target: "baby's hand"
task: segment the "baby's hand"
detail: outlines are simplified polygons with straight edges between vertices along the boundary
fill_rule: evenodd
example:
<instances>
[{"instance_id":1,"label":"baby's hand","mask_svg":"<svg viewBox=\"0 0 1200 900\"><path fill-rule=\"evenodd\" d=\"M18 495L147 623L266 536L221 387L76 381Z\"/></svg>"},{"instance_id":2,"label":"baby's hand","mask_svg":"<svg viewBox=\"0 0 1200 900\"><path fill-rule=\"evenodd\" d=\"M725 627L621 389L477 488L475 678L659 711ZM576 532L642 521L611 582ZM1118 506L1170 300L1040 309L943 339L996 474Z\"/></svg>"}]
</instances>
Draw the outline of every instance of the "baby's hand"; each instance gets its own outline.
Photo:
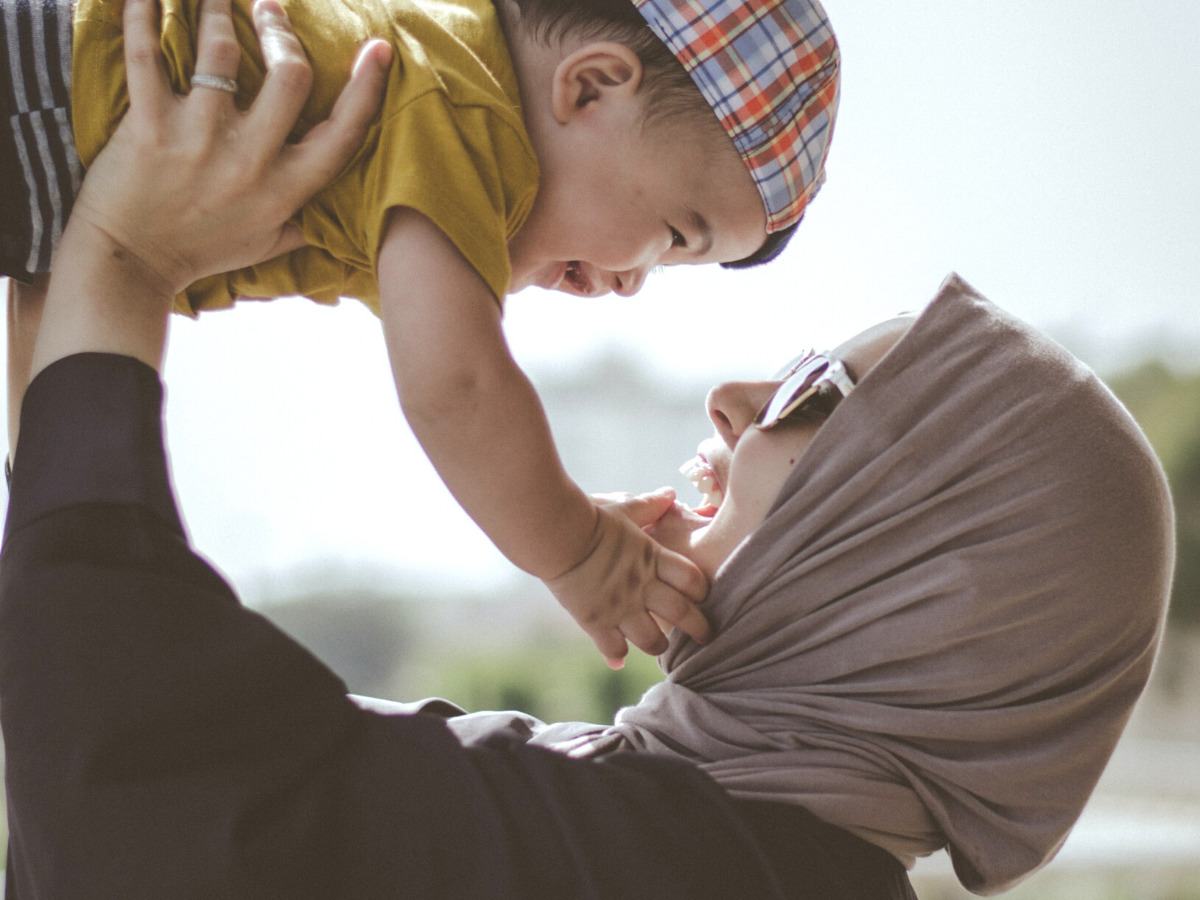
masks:
<instances>
[{"instance_id":1,"label":"baby's hand","mask_svg":"<svg viewBox=\"0 0 1200 900\"><path fill-rule=\"evenodd\" d=\"M648 654L656 655L666 650L667 640L656 619L667 627L677 627L702 644L708 640L712 630L697 605L707 593L707 580L697 567L684 557L660 546L643 531L674 506L674 492L665 489L648 495L594 495L598 516L588 554L568 572L546 582L551 591L595 643L612 668L620 669L627 651L627 640Z\"/></svg>"},{"instance_id":2,"label":"baby's hand","mask_svg":"<svg viewBox=\"0 0 1200 900\"><path fill-rule=\"evenodd\" d=\"M712 517L701 515L677 500L662 516L645 530L650 537L666 549L686 554L690 546L693 533L712 524Z\"/></svg>"}]
</instances>

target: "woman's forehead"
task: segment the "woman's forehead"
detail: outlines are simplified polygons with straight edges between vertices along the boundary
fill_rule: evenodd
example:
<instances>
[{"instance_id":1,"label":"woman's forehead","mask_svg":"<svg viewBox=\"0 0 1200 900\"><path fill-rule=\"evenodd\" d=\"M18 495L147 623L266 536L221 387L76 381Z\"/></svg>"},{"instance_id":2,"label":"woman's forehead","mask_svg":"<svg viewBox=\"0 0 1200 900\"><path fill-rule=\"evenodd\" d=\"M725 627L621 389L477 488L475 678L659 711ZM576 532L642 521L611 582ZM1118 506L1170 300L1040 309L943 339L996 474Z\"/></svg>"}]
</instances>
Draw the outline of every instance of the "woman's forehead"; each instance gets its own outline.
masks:
<instances>
[{"instance_id":1,"label":"woman's forehead","mask_svg":"<svg viewBox=\"0 0 1200 900\"><path fill-rule=\"evenodd\" d=\"M915 314L904 314L874 325L868 328L841 344L835 349L834 354L845 362L857 379L861 379L908 331L916 320Z\"/></svg>"}]
</instances>

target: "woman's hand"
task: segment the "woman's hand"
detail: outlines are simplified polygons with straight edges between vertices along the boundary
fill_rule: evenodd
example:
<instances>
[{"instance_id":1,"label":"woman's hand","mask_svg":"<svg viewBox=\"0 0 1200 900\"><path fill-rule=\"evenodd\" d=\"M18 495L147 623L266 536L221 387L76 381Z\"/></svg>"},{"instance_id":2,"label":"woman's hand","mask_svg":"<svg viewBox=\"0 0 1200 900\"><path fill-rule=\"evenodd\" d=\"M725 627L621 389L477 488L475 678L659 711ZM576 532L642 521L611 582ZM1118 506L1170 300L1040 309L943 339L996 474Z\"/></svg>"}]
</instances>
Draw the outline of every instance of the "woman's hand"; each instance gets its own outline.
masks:
<instances>
[{"instance_id":1,"label":"woman's hand","mask_svg":"<svg viewBox=\"0 0 1200 900\"><path fill-rule=\"evenodd\" d=\"M200 277L254 264L302 245L301 234L288 220L300 205L341 171L361 143L380 102L392 48L384 42L367 43L329 119L311 129L297 145L285 143L311 88L311 68L277 0L258 0L253 11L267 72L263 88L248 111L238 111L231 92L195 85L188 96L172 93L160 53L157 0L126 0L124 14L125 48L130 108L112 138L89 169L54 260L49 294L34 355L33 374L60 357L83 351L124 353L157 367L161 362L170 298ZM225 79L235 77L240 52L234 39L229 0L203 0L199 25L196 72Z\"/></svg>"},{"instance_id":2,"label":"woman's hand","mask_svg":"<svg viewBox=\"0 0 1200 900\"><path fill-rule=\"evenodd\" d=\"M277 0L259 0L252 11L268 73L261 91L248 112L237 110L232 93L209 87L194 87L187 96L176 96L167 83L161 54L156 0L128 0L125 6L125 48L131 109L89 171L71 218L101 230L146 268L148 277L157 278L164 293L175 294L202 276L242 268L300 246L299 231L286 223L299 206L334 177L361 144L378 104L392 48L380 41L368 44L359 56L352 77L328 120L313 128L297 145L285 143L310 92L312 70ZM200 14L196 72L236 80L240 52L234 36L229 0L204 0Z\"/></svg>"}]
</instances>

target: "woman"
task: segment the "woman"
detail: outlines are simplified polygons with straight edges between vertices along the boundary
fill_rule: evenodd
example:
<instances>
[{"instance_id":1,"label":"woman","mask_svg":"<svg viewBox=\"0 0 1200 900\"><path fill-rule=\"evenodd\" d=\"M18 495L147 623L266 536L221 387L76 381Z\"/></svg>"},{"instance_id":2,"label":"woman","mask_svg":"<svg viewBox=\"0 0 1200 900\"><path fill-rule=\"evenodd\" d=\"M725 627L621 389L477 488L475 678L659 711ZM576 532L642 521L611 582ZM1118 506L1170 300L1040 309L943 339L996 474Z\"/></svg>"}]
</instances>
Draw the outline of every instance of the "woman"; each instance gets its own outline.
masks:
<instances>
[{"instance_id":1,"label":"woman","mask_svg":"<svg viewBox=\"0 0 1200 900\"><path fill-rule=\"evenodd\" d=\"M982 894L1005 889L1052 858L1081 812L1149 675L1163 625L1173 560L1172 508L1162 472L1136 424L1093 374L1062 349L988 303L954 276L918 318L894 320L867 330L830 355L858 385L827 376L828 361L812 357L792 379L722 384L709 393L708 410L716 431L685 468L705 495L706 515L681 510L652 529L660 541L690 556L713 581L705 606L717 636L703 648L674 634L661 663L667 677L607 728L478 715L450 721L465 741L523 735L588 759L628 749L695 763L734 797L795 804L891 853L905 863L946 846L963 885ZM822 391L775 425L777 415L815 383Z\"/></svg>"},{"instance_id":2,"label":"woman","mask_svg":"<svg viewBox=\"0 0 1200 900\"><path fill-rule=\"evenodd\" d=\"M883 851L794 807L733 800L692 764L643 754L585 763L538 747L464 748L435 716L383 715L355 707L339 678L265 621L242 607L228 585L189 547L171 491L161 432L162 387L158 379L171 295L203 273L277 253L291 241L287 216L353 152L383 70L367 60L327 123L295 146L284 143L303 101L303 54L279 12L261 4L256 15L271 72L263 95L243 114L224 93L200 90L173 98L158 67L155 20L149 0L126 0L125 9L131 112L89 172L60 245L24 404L0 573L0 714L6 743L10 838L6 877L8 900L83 898L512 898L573 897L781 898L812 890L825 898L910 897L903 868ZM228 7L212 0L202 25L196 70L203 72L229 26ZM785 881L797 855L806 860L800 880Z\"/></svg>"},{"instance_id":3,"label":"woman","mask_svg":"<svg viewBox=\"0 0 1200 900\"><path fill-rule=\"evenodd\" d=\"M660 521L656 533L690 552L716 576L708 606L718 637L703 649L675 637L664 661L669 678L609 728L556 726L536 735L567 754L513 742L487 722L452 720L461 744L437 718L355 710L335 676L251 612L188 546L168 487L157 376L169 302L178 282L224 265L231 247L275 247L287 210L268 221L195 215L197 197L257 207L256 185L272 167L259 122L282 143L286 115L244 119L206 97L172 102L153 66L143 1L127 3L133 111L106 162L93 167L63 243L24 409L0 583L0 707L8 753L10 814L9 897L541 897L908 897L901 861L949 842L964 881L983 890L998 888L1049 858L1079 811L1145 678L1157 642L1170 563L1169 510L1161 474L1133 425L1093 378L1058 350L953 282L902 338L895 323L840 350L857 388L829 378L822 403L756 426L749 421L779 382L722 386L709 399L719 438L703 449L723 496L713 515ZM207 139L207 154L172 156L183 134ZM279 29L276 51L295 62L300 52Z\"/></svg>"}]
</instances>

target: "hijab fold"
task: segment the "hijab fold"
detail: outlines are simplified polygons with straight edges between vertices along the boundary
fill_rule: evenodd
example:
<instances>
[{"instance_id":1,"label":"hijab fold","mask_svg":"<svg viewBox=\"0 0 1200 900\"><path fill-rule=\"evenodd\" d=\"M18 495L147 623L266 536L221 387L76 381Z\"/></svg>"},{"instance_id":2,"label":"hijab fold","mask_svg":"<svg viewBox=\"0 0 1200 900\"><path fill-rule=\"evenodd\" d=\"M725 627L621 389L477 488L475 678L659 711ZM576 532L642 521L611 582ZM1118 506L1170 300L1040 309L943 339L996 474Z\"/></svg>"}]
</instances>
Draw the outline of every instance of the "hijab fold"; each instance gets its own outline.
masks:
<instances>
[{"instance_id":1,"label":"hijab fold","mask_svg":"<svg viewBox=\"0 0 1200 900\"><path fill-rule=\"evenodd\" d=\"M979 894L1000 891L1050 860L1081 812L1147 680L1161 635L1173 561L1172 506L1162 471L1137 425L1093 373L1058 346L986 301L953 275L907 333L834 412L794 468L768 517L717 573L705 609L715 627L715 640L701 648L676 631L661 661L667 678L605 731L634 749L676 755L695 762L735 797L791 802L892 852L904 862L947 846L962 884Z\"/></svg>"}]
</instances>

